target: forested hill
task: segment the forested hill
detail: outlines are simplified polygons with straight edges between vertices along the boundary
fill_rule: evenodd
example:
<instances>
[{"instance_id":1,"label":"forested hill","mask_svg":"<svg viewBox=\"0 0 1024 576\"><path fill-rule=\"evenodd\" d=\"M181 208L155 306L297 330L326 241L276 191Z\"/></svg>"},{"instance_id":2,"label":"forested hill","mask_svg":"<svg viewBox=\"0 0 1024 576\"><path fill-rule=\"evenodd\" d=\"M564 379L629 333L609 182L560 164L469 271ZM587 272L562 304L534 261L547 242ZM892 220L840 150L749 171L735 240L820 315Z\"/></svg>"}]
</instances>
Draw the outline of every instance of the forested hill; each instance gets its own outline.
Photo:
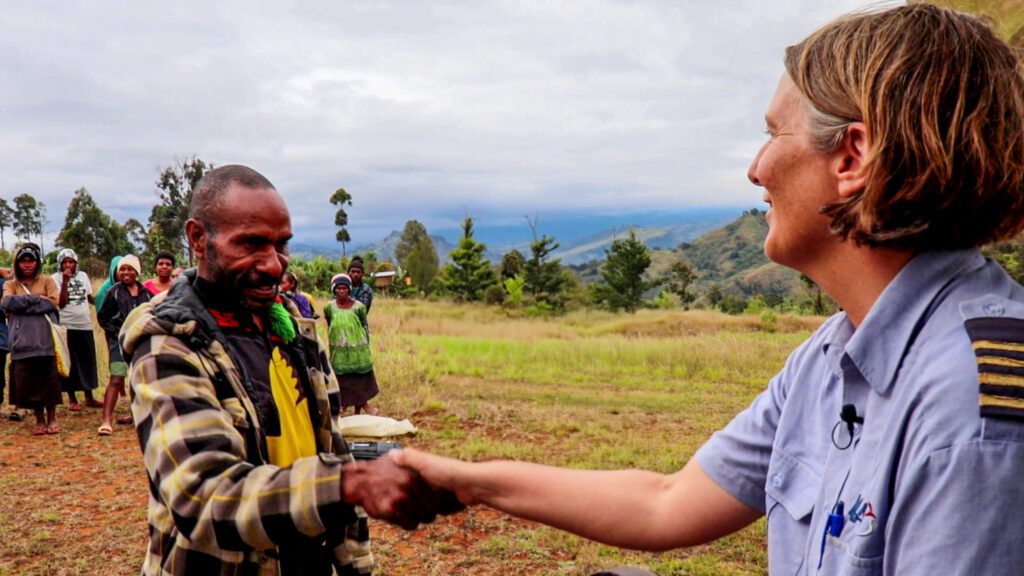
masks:
<instances>
[{"instance_id":1,"label":"forested hill","mask_svg":"<svg viewBox=\"0 0 1024 576\"><path fill-rule=\"evenodd\" d=\"M698 270L701 279L706 282L724 282L771 263L763 253L763 244L768 232L768 226L763 212L753 208L728 225L705 234L691 243L683 243L673 252L686 260Z\"/></svg>"},{"instance_id":2,"label":"forested hill","mask_svg":"<svg viewBox=\"0 0 1024 576\"><path fill-rule=\"evenodd\" d=\"M769 299L782 299L804 290L798 273L774 263L765 256L763 246L769 230L764 211L752 208L730 224L706 234L690 244L683 244L673 252L673 258L687 260L696 270L698 275L696 285L705 289L715 282L724 292L748 297L758 293Z\"/></svg>"},{"instance_id":3,"label":"forested hill","mask_svg":"<svg viewBox=\"0 0 1024 576\"><path fill-rule=\"evenodd\" d=\"M702 235L691 243L684 243L671 250L651 250L652 263L646 275L650 278L665 278L671 265L680 260L688 261L698 276L693 284L696 294L703 294L714 284L722 293L744 298L759 294L774 302L806 290L797 273L769 261L762 250L768 227L763 211L752 208L730 223ZM571 267L583 282L602 282L600 270L604 260L593 260L585 264Z\"/></svg>"}]
</instances>

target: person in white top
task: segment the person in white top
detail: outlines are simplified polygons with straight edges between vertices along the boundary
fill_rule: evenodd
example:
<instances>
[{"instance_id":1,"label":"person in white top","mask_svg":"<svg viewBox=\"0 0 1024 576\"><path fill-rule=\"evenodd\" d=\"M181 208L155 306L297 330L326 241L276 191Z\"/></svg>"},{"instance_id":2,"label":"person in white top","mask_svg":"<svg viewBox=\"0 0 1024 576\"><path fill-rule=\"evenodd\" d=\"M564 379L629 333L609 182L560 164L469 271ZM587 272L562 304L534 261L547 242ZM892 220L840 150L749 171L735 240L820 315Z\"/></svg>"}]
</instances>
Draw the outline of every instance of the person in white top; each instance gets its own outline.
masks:
<instances>
[{"instance_id":1,"label":"person in white top","mask_svg":"<svg viewBox=\"0 0 1024 576\"><path fill-rule=\"evenodd\" d=\"M92 408L99 408L103 405L93 397L93 390L98 387L97 367L92 315L89 307L94 300L91 281L86 273L78 269L78 257L74 250L65 247L58 254L59 271L51 276L59 288L59 322L68 329L68 345L71 358L71 368L69 376L61 379L61 389L67 394L71 411L82 410L77 398L78 391L83 392L85 405Z\"/></svg>"}]
</instances>

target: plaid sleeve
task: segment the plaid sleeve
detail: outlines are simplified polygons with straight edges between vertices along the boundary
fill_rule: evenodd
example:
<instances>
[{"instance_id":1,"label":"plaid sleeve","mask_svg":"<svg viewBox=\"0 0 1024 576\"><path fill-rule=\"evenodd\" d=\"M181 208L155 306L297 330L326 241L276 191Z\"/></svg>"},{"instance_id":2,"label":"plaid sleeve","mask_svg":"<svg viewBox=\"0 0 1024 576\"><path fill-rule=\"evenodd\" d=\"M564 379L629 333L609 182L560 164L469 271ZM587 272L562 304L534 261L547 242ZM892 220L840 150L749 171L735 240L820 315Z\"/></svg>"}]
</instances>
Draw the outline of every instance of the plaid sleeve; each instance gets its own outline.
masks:
<instances>
[{"instance_id":1,"label":"plaid sleeve","mask_svg":"<svg viewBox=\"0 0 1024 576\"><path fill-rule=\"evenodd\" d=\"M327 454L300 459L288 468L246 462L246 439L240 432L250 426L238 397L224 398L222 387L232 386L215 368L212 359L225 353L218 343L211 344L212 358L201 357L177 337L153 336L136 348L129 377L134 394L132 406L145 465L156 497L166 505L180 534L189 540L191 548L214 554L269 549L303 537L318 537L326 533L328 542L343 540L352 527L360 524L356 509L341 500L342 458ZM362 546L352 544L348 573L368 573L372 560L365 540Z\"/></svg>"}]
</instances>

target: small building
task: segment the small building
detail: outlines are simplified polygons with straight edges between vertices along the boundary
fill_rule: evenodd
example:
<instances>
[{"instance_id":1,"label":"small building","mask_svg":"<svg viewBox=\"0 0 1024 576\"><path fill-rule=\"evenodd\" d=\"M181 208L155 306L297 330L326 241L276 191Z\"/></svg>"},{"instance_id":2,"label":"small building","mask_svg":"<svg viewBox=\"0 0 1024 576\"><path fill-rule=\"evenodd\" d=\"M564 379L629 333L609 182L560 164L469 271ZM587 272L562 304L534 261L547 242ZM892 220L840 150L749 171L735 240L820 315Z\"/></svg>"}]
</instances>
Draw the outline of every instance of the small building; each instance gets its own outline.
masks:
<instances>
[{"instance_id":1,"label":"small building","mask_svg":"<svg viewBox=\"0 0 1024 576\"><path fill-rule=\"evenodd\" d=\"M372 274L373 282L374 287L385 288L392 286L395 280L396 272L394 271L380 271Z\"/></svg>"}]
</instances>

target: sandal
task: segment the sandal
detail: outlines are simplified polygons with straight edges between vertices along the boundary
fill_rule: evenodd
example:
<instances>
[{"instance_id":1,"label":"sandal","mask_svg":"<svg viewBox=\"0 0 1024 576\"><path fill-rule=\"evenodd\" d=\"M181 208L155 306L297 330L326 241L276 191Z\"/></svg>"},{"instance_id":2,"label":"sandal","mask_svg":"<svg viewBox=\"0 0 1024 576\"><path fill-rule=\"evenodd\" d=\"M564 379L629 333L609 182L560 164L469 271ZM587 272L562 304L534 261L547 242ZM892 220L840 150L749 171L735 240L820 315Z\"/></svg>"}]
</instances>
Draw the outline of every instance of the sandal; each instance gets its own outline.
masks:
<instances>
[{"instance_id":1,"label":"sandal","mask_svg":"<svg viewBox=\"0 0 1024 576\"><path fill-rule=\"evenodd\" d=\"M85 403L85 407L90 408L102 408L104 403L91 399L86 399Z\"/></svg>"},{"instance_id":2,"label":"sandal","mask_svg":"<svg viewBox=\"0 0 1024 576\"><path fill-rule=\"evenodd\" d=\"M55 435L60 433L61 429L59 425L55 424L52 424L48 426L47 425L45 433L48 435Z\"/></svg>"},{"instance_id":3,"label":"sandal","mask_svg":"<svg viewBox=\"0 0 1024 576\"><path fill-rule=\"evenodd\" d=\"M130 415L124 415L116 418L116 422L119 424L130 425L134 425L133 417Z\"/></svg>"},{"instance_id":4,"label":"sandal","mask_svg":"<svg viewBox=\"0 0 1024 576\"><path fill-rule=\"evenodd\" d=\"M99 436L110 436L113 431L112 427L108 424L103 424L99 427L97 432Z\"/></svg>"},{"instance_id":5,"label":"sandal","mask_svg":"<svg viewBox=\"0 0 1024 576\"><path fill-rule=\"evenodd\" d=\"M22 414L15 408L8 416L8 420L19 422L23 420Z\"/></svg>"},{"instance_id":6,"label":"sandal","mask_svg":"<svg viewBox=\"0 0 1024 576\"><path fill-rule=\"evenodd\" d=\"M68 410L77 412L82 410L82 406L78 403L77 402L69 405Z\"/></svg>"},{"instance_id":7,"label":"sandal","mask_svg":"<svg viewBox=\"0 0 1024 576\"><path fill-rule=\"evenodd\" d=\"M48 430L47 426L42 424L37 424L33 431L33 435L40 436L45 435Z\"/></svg>"}]
</instances>

